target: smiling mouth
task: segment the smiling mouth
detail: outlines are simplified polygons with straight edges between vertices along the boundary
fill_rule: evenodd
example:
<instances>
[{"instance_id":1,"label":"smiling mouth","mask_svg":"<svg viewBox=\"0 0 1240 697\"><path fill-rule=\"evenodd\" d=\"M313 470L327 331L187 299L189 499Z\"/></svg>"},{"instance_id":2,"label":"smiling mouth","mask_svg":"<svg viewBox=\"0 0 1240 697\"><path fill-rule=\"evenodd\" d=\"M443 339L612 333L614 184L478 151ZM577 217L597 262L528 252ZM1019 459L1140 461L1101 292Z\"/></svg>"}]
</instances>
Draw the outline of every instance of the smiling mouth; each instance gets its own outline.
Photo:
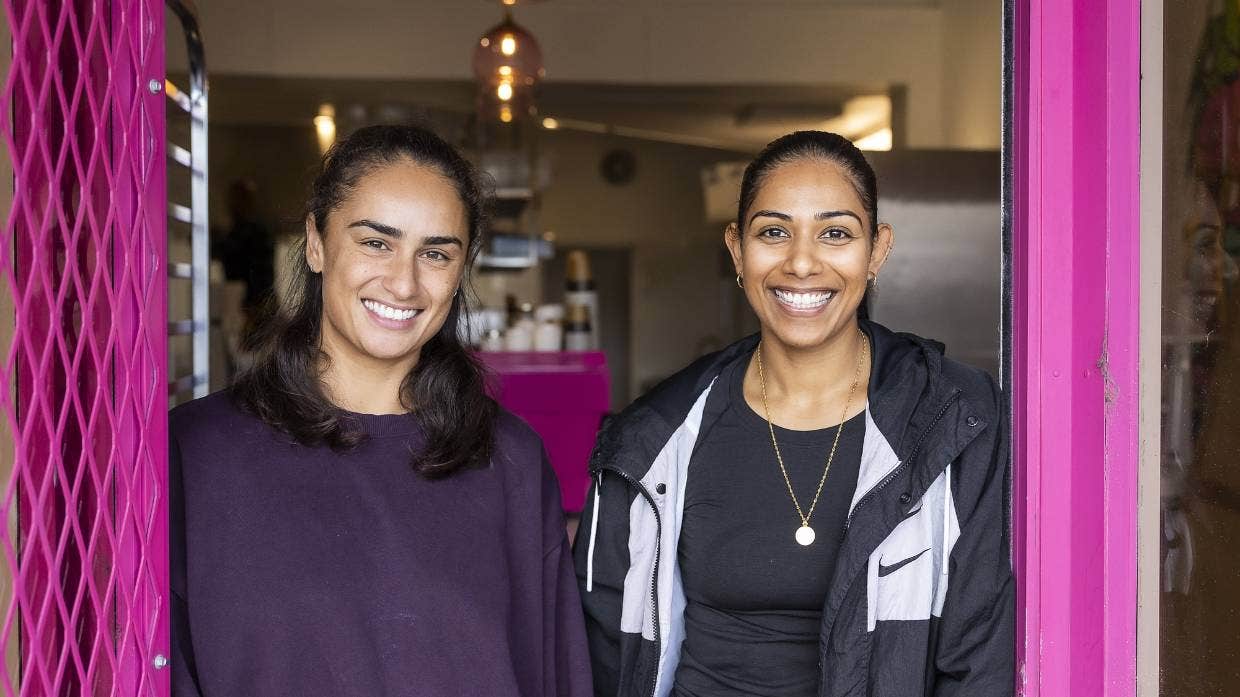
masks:
<instances>
[{"instance_id":1,"label":"smiling mouth","mask_svg":"<svg viewBox=\"0 0 1240 697\"><path fill-rule=\"evenodd\" d=\"M370 312L384 319L396 321L406 321L411 319L417 315L420 311L415 309L403 309L394 307L372 300L363 300L362 303Z\"/></svg>"},{"instance_id":2,"label":"smiling mouth","mask_svg":"<svg viewBox=\"0 0 1240 697\"><path fill-rule=\"evenodd\" d=\"M821 291L799 292L780 289L772 289L779 302L793 309L802 310L811 310L824 306L836 295L836 291Z\"/></svg>"}]
</instances>

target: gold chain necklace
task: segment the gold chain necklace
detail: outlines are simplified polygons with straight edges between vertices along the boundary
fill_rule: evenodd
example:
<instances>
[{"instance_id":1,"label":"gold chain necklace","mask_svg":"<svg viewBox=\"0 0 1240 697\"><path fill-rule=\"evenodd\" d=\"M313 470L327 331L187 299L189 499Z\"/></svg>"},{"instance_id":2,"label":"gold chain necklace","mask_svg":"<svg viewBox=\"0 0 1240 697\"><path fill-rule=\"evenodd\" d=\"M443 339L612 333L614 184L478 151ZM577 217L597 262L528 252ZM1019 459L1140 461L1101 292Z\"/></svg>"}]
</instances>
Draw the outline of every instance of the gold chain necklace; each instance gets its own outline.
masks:
<instances>
[{"instance_id":1,"label":"gold chain necklace","mask_svg":"<svg viewBox=\"0 0 1240 697\"><path fill-rule=\"evenodd\" d=\"M762 393L764 409L773 448L788 491L802 524L795 534L796 541L803 546L808 546L814 542L816 535L808 523L815 509L835 455L854 392L857 386L864 359L868 351L868 338L861 332L863 348L859 355L852 383L825 467L807 514L803 511L795 494L776 439L770 414L762 358L762 343L758 345L756 358Z\"/></svg>"}]
</instances>

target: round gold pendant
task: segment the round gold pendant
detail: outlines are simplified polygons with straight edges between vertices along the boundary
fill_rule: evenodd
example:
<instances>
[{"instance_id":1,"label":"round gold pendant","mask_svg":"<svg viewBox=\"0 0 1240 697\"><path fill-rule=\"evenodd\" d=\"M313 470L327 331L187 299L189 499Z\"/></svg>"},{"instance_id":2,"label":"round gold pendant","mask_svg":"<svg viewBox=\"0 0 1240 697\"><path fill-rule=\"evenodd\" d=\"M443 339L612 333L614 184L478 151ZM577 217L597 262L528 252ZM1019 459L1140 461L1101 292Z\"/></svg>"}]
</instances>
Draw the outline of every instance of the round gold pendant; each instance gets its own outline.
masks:
<instances>
[{"instance_id":1,"label":"round gold pendant","mask_svg":"<svg viewBox=\"0 0 1240 697\"><path fill-rule=\"evenodd\" d=\"M813 529L806 525L804 525L797 529L795 535L796 541L803 546L808 546L814 542L815 538L815 533Z\"/></svg>"}]
</instances>

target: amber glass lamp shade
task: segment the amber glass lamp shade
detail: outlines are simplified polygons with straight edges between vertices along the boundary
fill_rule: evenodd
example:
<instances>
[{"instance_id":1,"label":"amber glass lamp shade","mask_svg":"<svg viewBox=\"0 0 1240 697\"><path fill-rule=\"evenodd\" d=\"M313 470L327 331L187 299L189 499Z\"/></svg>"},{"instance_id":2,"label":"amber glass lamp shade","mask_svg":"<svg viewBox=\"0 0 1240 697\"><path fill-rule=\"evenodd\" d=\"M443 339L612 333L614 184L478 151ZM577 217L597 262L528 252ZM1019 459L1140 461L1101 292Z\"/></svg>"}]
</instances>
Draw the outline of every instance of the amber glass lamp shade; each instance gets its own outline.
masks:
<instances>
[{"instance_id":1,"label":"amber glass lamp shade","mask_svg":"<svg viewBox=\"0 0 1240 697\"><path fill-rule=\"evenodd\" d=\"M514 22L510 15L506 15L503 21L488 31L479 39L474 51L472 65L475 76L481 85L493 88L501 101L508 101L517 92L533 87L544 75L543 55L537 41L530 32Z\"/></svg>"}]
</instances>

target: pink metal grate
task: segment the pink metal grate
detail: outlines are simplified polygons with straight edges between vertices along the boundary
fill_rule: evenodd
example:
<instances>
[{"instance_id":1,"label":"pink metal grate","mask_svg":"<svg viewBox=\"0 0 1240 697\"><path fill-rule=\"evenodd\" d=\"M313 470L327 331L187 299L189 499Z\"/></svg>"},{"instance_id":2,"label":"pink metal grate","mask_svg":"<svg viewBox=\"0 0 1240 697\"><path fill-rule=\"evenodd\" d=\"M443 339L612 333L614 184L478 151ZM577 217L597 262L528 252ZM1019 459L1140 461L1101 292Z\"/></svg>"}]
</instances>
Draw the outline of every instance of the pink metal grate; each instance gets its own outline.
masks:
<instances>
[{"instance_id":1,"label":"pink metal grate","mask_svg":"<svg viewBox=\"0 0 1240 697\"><path fill-rule=\"evenodd\" d=\"M0 246L0 293L11 295L13 335L0 376L0 407L13 455L0 500L0 689L6 695L167 695L169 682L162 666L167 639L165 157L163 83L163 4L152 0L2 0L14 50L0 101L0 129L14 173L13 196Z\"/></svg>"}]
</instances>

